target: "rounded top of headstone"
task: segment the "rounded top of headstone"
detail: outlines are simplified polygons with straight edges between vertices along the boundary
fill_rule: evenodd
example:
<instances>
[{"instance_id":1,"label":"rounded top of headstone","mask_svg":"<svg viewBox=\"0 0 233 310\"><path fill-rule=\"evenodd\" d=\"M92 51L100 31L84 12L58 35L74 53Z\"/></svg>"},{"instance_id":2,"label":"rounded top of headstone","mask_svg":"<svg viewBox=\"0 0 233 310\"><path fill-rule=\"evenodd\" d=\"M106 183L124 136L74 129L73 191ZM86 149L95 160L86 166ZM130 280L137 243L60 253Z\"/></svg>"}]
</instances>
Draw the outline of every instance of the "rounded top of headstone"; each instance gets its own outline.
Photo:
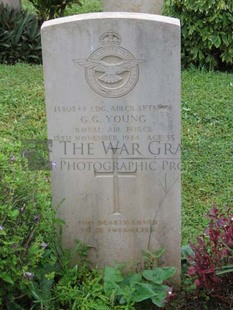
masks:
<instances>
[{"instance_id":1,"label":"rounded top of headstone","mask_svg":"<svg viewBox=\"0 0 233 310\"><path fill-rule=\"evenodd\" d=\"M133 19L149 21L155 21L161 23L169 24L180 27L180 20L176 18L158 15L145 13L122 12L121 12L103 12L99 13L92 13L82 14L65 17L60 18L44 22L42 26L42 30L47 27L50 26L55 26L73 22L78 22L82 21L106 19Z\"/></svg>"}]
</instances>

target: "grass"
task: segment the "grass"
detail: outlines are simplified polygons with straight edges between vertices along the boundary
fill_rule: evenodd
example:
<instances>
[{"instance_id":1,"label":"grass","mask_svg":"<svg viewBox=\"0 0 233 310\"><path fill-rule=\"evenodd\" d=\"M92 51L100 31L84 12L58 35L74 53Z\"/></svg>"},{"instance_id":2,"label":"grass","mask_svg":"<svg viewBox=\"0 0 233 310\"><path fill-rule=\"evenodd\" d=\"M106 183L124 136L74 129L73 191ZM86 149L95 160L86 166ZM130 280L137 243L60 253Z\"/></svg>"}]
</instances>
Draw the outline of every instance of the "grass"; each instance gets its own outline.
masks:
<instances>
[{"instance_id":1,"label":"grass","mask_svg":"<svg viewBox=\"0 0 233 310\"><path fill-rule=\"evenodd\" d=\"M206 222L204 215L213 205L222 208L233 206L233 195L232 182L233 172L232 149L233 143L232 139L233 129L232 124L233 120L232 107L233 89L232 74L221 73L192 71L183 71L182 104L182 140L183 144L182 191L182 203L183 239L183 243L185 243L203 230Z\"/></svg>"},{"instance_id":2,"label":"grass","mask_svg":"<svg viewBox=\"0 0 233 310\"><path fill-rule=\"evenodd\" d=\"M46 139L46 122L44 98L44 92L42 78L42 66L31 66L24 64L14 66L7 66L1 65L0 74L1 77L0 82L0 87L1 91L0 100L1 130L1 137L5 144L11 144L23 139Z\"/></svg>"},{"instance_id":3,"label":"grass","mask_svg":"<svg viewBox=\"0 0 233 310\"><path fill-rule=\"evenodd\" d=\"M232 150L233 120L232 105L233 91L232 74L194 71L183 71L182 86L182 187L182 236L183 244L187 244L188 240L193 240L195 235L200 234L206 225L206 220L204 216L210 208L214 205L220 208L233 207L233 192L232 183L233 173ZM15 66L0 66L0 113L1 117L0 128L1 133L0 144L4 149L10 151L9 155L19 157L18 146L20 140L29 139L46 139L46 122L42 67L19 64Z\"/></svg>"},{"instance_id":4,"label":"grass","mask_svg":"<svg viewBox=\"0 0 233 310\"><path fill-rule=\"evenodd\" d=\"M100 0L91 0L93 1L86 0L82 0L82 6L73 5L69 8L67 9L66 16L70 15L86 13L95 12L100 12L103 10L102 5L102 1Z\"/></svg>"},{"instance_id":5,"label":"grass","mask_svg":"<svg viewBox=\"0 0 233 310\"><path fill-rule=\"evenodd\" d=\"M101 12L103 9L101 0L81 0L82 4L82 6L76 5L78 4L73 4L69 7L66 10L65 14L66 16L78 14L93 12ZM22 4L23 8L27 9L28 11L36 13L35 12L35 10L32 4L31 4L29 0L22 0Z\"/></svg>"}]
</instances>

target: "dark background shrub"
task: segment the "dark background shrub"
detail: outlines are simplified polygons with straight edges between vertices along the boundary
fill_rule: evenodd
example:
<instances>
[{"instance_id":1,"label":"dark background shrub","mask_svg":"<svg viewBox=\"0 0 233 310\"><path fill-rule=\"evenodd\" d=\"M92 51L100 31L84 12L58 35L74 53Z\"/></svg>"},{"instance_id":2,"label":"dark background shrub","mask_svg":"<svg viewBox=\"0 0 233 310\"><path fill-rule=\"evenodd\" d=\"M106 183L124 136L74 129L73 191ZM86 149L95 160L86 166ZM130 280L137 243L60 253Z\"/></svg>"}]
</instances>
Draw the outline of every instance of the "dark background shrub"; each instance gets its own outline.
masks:
<instances>
[{"instance_id":1,"label":"dark background shrub","mask_svg":"<svg viewBox=\"0 0 233 310\"><path fill-rule=\"evenodd\" d=\"M33 64L39 64L42 62L41 49L41 45L40 30L37 18L33 15L23 10L19 11L15 10L11 7L0 4L0 63L7 64L14 64L17 62L25 62Z\"/></svg>"},{"instance_id":2,"label":"dark background shrub","mask_svg":"<svg viewBox=\"0 0 233 310\"><path fill-rule=\"evenodd\" d=\"M38 17L40 21L40 24L47 20L53 19L64 16L64 13L67 6L71 6L72 4L76 4L81 6L83 4L78 0L28 0L32 3L36 10Z\"/></svg>"},{"instance_id":3,"label":"dark background shrub","mask_svg":"<svg viewBox=\"0 0 233 310\"><path fill-rule=\"evenodd\" d=\"M166 0L164 10L165 15L172 16L180 19L182 28L182 62L185 67L192 65L199 67L205 67L208 69L229 70L233 69L233 0L204 0L200 1L186 0Z\"/></svg>"}]
</instances>

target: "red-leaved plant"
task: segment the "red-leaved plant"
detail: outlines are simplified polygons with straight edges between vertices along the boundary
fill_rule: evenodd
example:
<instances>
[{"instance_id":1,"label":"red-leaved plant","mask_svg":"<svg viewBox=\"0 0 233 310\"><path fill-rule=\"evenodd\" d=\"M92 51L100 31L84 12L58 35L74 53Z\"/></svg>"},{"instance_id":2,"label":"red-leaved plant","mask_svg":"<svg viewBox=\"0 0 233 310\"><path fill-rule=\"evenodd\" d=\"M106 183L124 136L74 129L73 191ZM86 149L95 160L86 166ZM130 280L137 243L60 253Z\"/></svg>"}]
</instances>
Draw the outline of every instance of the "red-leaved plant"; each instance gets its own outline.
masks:
<instances>
[{"instance_id":1,"label":"red-leaved plant","mask_svg":"<svg viewBox=\"0 0 233 310\"><path fill-rule=\"evenodd\" d=\"M190 245L195 255L189 257L189 261L191 265L188 270L188 273L194 280L195 285L199 288L205 288L208 295L222 299L226 301L229 294L232 295L233 291L233 214L230 214L230 208L225 213L221 213L217 208L214 208L208 212L208 216L210 219L209 226L201 237L197 237L197 244L190 244Z\"/></svg>"}]
</instances>

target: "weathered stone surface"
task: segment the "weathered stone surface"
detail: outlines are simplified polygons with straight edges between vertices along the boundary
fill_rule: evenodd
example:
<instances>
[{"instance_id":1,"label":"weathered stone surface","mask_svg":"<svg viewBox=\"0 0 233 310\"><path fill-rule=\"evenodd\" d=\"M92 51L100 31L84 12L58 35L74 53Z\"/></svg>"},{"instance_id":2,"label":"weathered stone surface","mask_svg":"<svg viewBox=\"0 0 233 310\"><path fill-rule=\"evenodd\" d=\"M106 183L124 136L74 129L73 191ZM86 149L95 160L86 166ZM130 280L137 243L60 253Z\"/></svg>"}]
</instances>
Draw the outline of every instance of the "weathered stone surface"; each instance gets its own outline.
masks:
<instances>
[{"instance_id":1,"label":"weathered stone surface","mask_svg":"<svg viewBox=\"0 0 233 310\"><path fill-rule=\"evenodd\" d=\"M5 5L13 6L14 8L19 9L21 4L21 1L19 0L0 0L0 3L3 3Z\"/></svg>"},{"instance_id":2,"label":"weathered stone surface","mask_svg":"<svg viewBox=\"0 0 233 310\"><path fill-rule=\"evenodd\" d=\"M166 248L165 264L180 268L180 208L181 200L180 177L180 24L176 19L154 15L131 13L96 13L58 19L44 23L42 30L43 58L44 68L48 126L48 138L54 141L51 157L55 167L52 172L53 202L58 211L58 216L64 219L66 223L63 236L64 247L73 247L75 240L79 239L91 246L90 259L99 266L132 260L140 264L142 250Z\"/></svg>"},{"instance_id":3,"label":"weathered stone surface","mask_svg":"<svg viewBox=\"0 0 233 310\"><path fill-rule=\"evenodd\" d=\"M161 15L162 14L161 10L164 3L164 0L117 0L119 1L113 0L103 0L103 5L104 11L127 12L132 12L145 13L156 14Z\"/></svg>"}]
</instances>

